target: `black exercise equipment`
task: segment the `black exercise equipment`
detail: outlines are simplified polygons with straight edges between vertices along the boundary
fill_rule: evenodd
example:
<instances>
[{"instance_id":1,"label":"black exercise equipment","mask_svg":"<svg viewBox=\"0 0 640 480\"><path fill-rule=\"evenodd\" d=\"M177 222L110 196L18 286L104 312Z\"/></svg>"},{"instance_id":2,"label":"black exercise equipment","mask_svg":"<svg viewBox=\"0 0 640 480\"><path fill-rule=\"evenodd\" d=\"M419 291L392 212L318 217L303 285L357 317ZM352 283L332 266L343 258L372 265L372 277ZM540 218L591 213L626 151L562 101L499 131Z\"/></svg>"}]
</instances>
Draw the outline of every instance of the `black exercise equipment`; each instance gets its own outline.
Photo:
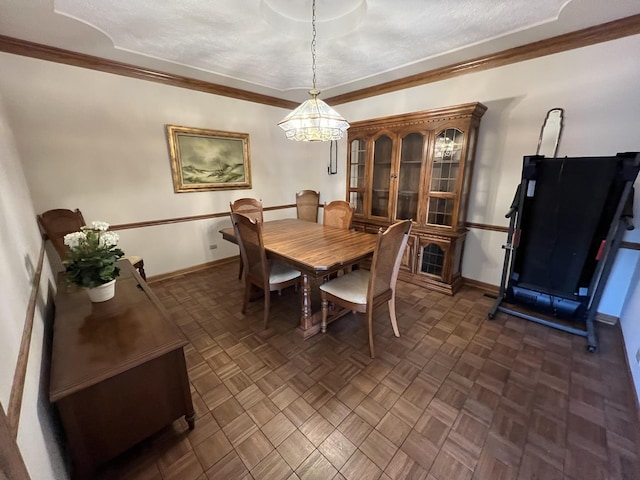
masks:
<instances>
[{"instance_id":1,"label":"black exercise equipment","mask_svg":"<svg viewBox=\"0 0 640 480\"><path fill-rule=\"evenodd\" d=\"M593 323L602 294L625 230L632 230L633 184L640 169L640 153L632 152L609 157L547 158L538 155L524 157L521 181L506 217L510 219L504 262L499 294L487 316L491 319L499 311L587 338L587 350L594 352L597 346ZM524 306L526 310L563 319L563 323L504 306L502 302ZM575 328L569 324L576 320L584 320L585 328Z\"/></svg>"}]
</instances>

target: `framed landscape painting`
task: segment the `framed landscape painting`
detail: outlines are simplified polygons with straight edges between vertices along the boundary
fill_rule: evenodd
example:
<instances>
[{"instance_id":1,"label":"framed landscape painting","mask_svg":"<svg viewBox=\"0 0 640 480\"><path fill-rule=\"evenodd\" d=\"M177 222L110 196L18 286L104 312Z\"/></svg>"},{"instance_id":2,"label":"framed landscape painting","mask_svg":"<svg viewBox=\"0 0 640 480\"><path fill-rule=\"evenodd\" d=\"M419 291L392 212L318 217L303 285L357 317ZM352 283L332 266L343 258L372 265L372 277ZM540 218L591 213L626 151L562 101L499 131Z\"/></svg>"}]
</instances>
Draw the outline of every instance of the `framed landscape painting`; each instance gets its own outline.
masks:
<instances>
[{"instance_id":1,"label":"framed landscape painting","mask_svg":"<svg viewBox=\"0 0 640 480\"><path fill-rule=\"evenodd\" d=\"M175 193L231 189L251 189L250 161L249 156L249 134L202 129L170 125L166 125L171 161L172 175Z\"/></svg>"}]
</instances>

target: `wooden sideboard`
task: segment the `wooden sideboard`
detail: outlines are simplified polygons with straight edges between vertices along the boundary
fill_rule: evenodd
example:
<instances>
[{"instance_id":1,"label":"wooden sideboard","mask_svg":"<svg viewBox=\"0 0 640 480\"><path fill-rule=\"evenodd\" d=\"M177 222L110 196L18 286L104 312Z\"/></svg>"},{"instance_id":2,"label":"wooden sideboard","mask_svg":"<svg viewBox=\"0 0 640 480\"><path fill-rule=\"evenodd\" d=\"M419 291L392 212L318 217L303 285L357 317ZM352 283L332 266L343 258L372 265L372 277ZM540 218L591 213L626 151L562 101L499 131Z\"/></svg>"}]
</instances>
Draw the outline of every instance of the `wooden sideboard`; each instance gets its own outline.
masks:
<instances>
[{"instance_id":1,"label":"wooden sideboard","mask_svg":"<svg viewBox=\"0 0 640 480\"><path fill-rule=\"evenodd\" d=\"M97 467L184 415L190 428L194 428L194 414L183 348L187 342L148 286L128 261L119 261L120 275L116 283L116 293L113 299L99 303L91 303L86 292L77 287L67 285L63 278L59 283L55 304L56 308L53 339L49 397L58 409L65 432L73 467L73 478L91 478Z\"/></svg>"}]
</instances>

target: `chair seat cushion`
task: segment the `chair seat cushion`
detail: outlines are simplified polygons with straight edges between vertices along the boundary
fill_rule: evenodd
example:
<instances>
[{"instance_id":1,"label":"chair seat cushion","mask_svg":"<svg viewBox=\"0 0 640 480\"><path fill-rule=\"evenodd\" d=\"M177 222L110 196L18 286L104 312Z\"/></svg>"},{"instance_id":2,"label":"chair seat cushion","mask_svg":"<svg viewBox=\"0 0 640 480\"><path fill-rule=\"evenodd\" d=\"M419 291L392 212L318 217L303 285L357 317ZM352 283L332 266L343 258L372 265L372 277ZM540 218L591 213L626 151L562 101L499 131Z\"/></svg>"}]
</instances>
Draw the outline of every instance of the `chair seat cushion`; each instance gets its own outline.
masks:
<instances>
[{"instance_id":1,"label":"chair seat cushion","mask_svg":"<svg viewBox=\"0 0 640 480\"><path fill-rule=\"evenodd\" d=\"M143 257L140 256L126 255L121 258L131 261L129 262L133 265L134 265L143 260Z\"/></svg>"},{"instance_id":2,"label":"chair seat cushion","mask_svg":"<svg viewBox=\"0 0 640 480\"><path fill-rule=\"evenodd\" d=\"M300 272L285 265L281 263L277 262L270 262L270 269L269 284L276 284L286 282L292 280L301 276ZM253 271L258 271L259 269L254 268Z\"/></svg>"},{"instance_id":3,"label":"chair seat cushion","mask_svg":"<svg viewBox=\"0 0 640 480\"><path fill-rule=\"evenodd\" d=\"M321 285L320 288L324 292L352 303L361 304L366 304L369 279L369 271L365 270L359 269L331 280Z\"/></svg>"},{"instance_id":4,"label":"chair seat cushion","mask_svg":"<svg viewBox=\"0 0 640 480\"><path fill-rule=\"evenodd\" d=\"M269 283L280 283L295 279L301 276L300 272L285 265L277 262L270 263L270 270Z\"/></svg>"}]
</instances>

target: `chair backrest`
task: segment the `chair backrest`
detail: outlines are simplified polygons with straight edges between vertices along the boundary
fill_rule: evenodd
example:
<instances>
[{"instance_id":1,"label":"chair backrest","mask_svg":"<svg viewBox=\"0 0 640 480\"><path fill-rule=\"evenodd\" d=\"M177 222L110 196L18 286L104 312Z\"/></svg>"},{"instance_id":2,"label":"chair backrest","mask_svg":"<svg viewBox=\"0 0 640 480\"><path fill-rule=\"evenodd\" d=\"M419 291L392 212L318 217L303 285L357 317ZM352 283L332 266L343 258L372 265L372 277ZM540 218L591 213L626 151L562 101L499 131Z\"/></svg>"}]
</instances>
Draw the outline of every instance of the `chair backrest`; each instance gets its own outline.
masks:
<instances>
[{"instance_id":1,"label":"chair backrest","mask_svg":"<svg viewBox=\"0 0 640 480\"><path fill-rule=\"evenodd\" d=\"M65 259L68 252L68 248L64 243L64 236L70 233L79 231L85 224L82 214L79 209L74 210L62 209L51 209L37 216L38 223L53 245L59 255L61 260Z\"/></svg>"},{"instance_id":2,"label":"chair backrest","mask_svg":"<svg viewBox=\"0 0 640 480\"><path fill-rule=\"evenodd\" d=\"M231 212L231 218L238 242L245 271L245 275L253 277L253 279L262 278L265 290L268 291L269 277L269 270L262 235L262 222L259 220L253 220L243 214Z\"/></svg>"},{"instance_id":3,"label":"chair backrest","mask_svg":"<svg viewBox=\"0 0 640 480\"><path fill-rule=\"evenodd\" d=\"M374 297L383 293L390 289L395 289L395 284L397 280L398 272L404 250L408 241L408 237L412 226L411 220L403 220L395 223L387 228L387 230L378 234L378 241L372 262L367 299L370 304Z\"/></svg>"},{"instance_id":4,"label":"chair backrest","mask_svg":"<svg viewBox=\"0 0 640 480\"><path fill-rule=\"evenodd\" d=\"M319 199L320 193L313 190L302 190L296 194L296 201L297 219L303 220L317 223L318 219Z\"/></svg>"},{"instance_id":5,"label":"chair backrest","mask_svg":"<svg viewBox=\"0 0 640 480\"><path fill-rule=\"evenodd\" d=\"M326 225L344 229L350 229L354 208L347 202L343 200L335 200L323 206L323 224Z\"/></svg>"},{"instance_id":6,"label":"chair backrest","mask_svg":"<svg viewBox=\"0 0 640 480\"><path fill-rule=\"evenodd\" d=\"M261 200L256 199L252 198L242 198L230 203L231 212L240 213L245 216L253 220L258 220L263 223L263 208Z\"/></svg>"}]
</instances>

